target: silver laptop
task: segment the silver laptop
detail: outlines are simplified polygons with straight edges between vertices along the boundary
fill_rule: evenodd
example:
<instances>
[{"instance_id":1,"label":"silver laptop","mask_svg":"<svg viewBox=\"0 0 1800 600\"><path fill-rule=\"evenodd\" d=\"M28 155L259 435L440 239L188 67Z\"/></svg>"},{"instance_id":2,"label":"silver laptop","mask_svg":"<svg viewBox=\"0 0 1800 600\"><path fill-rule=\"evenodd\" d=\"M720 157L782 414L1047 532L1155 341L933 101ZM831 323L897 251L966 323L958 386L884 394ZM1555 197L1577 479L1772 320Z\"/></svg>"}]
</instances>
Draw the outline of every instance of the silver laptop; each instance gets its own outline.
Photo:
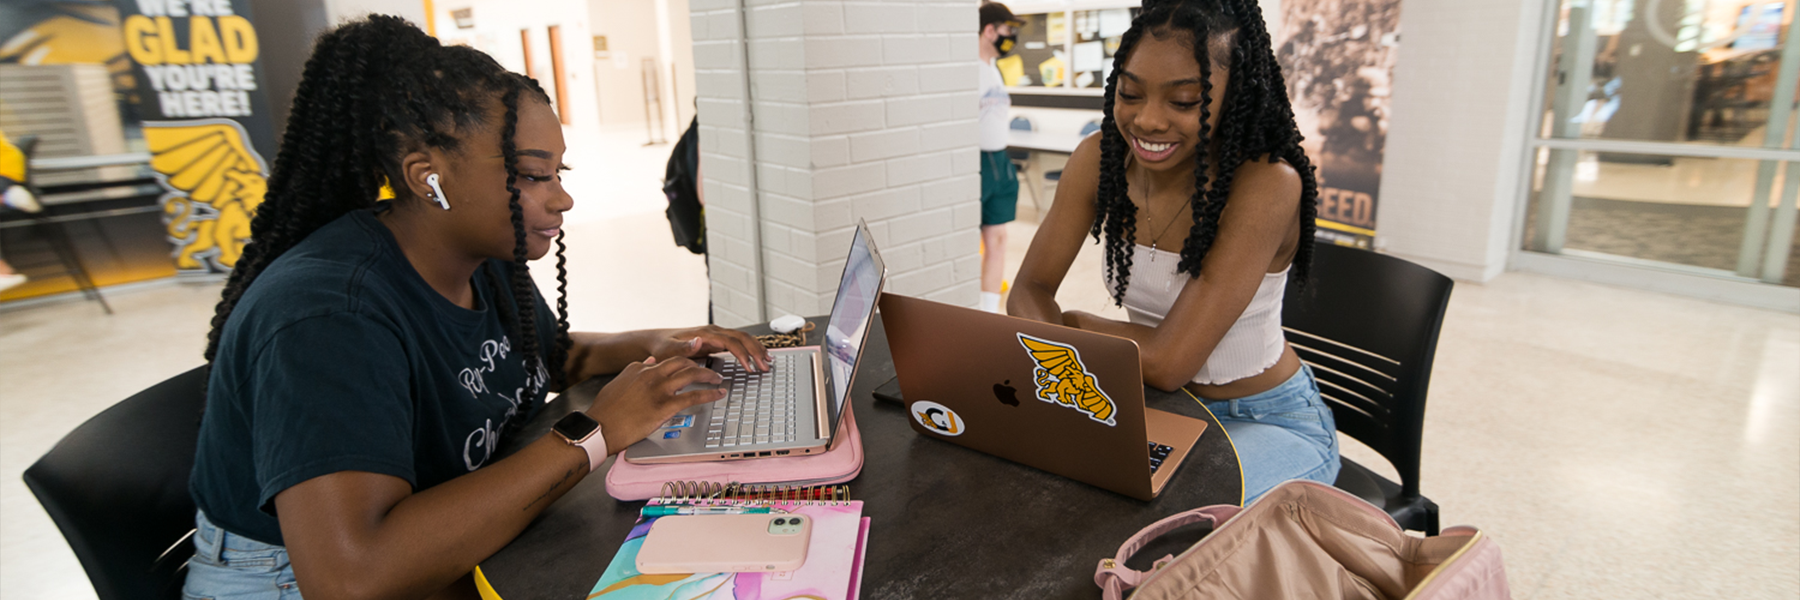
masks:
<instances>
[{"instance_id":1,"label":"silver laptop","mask_svg":"<svg viewBox=\"0 0 1800 600\"><path fill-rule=\"evenodd\" d=\"M632 463L695 462L823 453L835 435L885 280L886 268L865 224L859 220L824 335L823 345L769 350L775 363L769 372L757 373L746 370L727 352L707 357L705 365L720 373L731 393L726 398L679 412L646 439L630 446L622 456Z\"/></svg>"}]
</instances>

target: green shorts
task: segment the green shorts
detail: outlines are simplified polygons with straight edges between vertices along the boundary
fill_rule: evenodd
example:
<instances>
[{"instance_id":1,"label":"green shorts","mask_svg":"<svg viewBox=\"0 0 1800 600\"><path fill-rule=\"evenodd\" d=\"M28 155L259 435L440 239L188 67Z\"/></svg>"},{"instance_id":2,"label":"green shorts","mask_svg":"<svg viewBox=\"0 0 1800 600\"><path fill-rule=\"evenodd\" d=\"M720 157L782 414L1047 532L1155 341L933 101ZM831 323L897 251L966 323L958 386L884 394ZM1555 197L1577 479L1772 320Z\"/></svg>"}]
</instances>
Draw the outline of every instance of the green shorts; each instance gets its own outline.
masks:
<instances>
[{"instance_id":1,"label":"green shorts","mask_svg":"<svg viewBox=\"0 0 1800 600\"><path fill-rule=\"evenodd\" d=\"M981 152L980 176L981 180L981 222L983 226L999 225L1015 220L1016 214L1019 186L1016 169L1005 150Z\"/></svg>"}]
</instances>

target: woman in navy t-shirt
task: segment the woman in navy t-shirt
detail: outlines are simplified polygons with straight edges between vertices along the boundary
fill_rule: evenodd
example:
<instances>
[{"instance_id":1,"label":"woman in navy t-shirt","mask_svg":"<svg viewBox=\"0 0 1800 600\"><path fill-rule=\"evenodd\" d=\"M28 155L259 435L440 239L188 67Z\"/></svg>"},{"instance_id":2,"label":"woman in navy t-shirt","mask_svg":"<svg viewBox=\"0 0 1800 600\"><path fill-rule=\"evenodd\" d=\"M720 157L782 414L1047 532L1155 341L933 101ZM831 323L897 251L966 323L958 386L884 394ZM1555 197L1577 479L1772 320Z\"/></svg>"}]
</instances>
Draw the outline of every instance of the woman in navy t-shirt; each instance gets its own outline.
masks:
<instances>
[{"instance_id":1,"label":"woman in navy t-shirt","mask_svg":"<svg viewBox=\"0 0 1800 600\"><path fill-rule=\"evenodd\" d=\"M558 282L565 285L560 226L573 201L559 183L564 142L557 117L541 87L469 47L445 46L397 17L374 16L336 28L319 39L296 92L290 120L248 243L218 306L206 354L212 368L191 490L198 506L196 548L185 591L192 597L247 598L390 598L471 595L473 567L508 543L604 458L645 437L680 408L721 399L723 390L678 391L693 383L718 383L718 375L686 358L726 350L754 369L767 369L768 355L751 336L717 327L604 334L569 334L564 301L550 311L527 272L527 262L557 249ZM600 427L580 446L556 432L525 444L504 460L495 454L553 391L597 374L619 373L582 412ZM392 201L377 201L384 183L395 193Z\"/></svg>"}]
</instances>

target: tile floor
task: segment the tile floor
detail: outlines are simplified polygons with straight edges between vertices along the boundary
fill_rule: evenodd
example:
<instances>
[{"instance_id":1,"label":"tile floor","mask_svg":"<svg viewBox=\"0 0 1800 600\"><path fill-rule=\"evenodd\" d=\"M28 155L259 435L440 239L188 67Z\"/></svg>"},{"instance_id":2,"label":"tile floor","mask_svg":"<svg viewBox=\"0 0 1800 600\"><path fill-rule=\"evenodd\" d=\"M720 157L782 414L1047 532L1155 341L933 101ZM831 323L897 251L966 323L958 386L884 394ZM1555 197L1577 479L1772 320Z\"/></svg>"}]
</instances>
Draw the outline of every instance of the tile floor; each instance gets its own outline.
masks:
<instances>
[{"instance_id":1,"label":"tile floor","mask_svg":"<svg viewBox=\"0 0 1800 600\"><path fill-rule=\"evenodd\" d=\"M1502 544L1515 598L1800 598L1800 317L1515 272L1485 285L1458 284L1442 333L1425 436L1424 491L1443 507L1443 521L1480 525ZM0 599L93 598L80 566L19 478L22 470L84 419L137 390L198 364L217 285L172 284L110 295L118 314L107 318L92 303L72 302L0 312L0 575ZM607 202L583 201L568 218L572 323L580 330L704 324L707 289L703 262L670 243L654 179L668 148L635 148L570 153L577 198L599 198L597 181L608 181ZM1065 305L1116 314L1099 285L1098 247L1089 245L1059 297ZM1022 205L1022 220L1010 226L1008 261L1015 270L1034 230L1030 208ZM1368 465L1380 463L1367 449L1351 447L1345 453ZM540 273L540 285L552 290L550 273Z\"/></svg>"}]
</instances>

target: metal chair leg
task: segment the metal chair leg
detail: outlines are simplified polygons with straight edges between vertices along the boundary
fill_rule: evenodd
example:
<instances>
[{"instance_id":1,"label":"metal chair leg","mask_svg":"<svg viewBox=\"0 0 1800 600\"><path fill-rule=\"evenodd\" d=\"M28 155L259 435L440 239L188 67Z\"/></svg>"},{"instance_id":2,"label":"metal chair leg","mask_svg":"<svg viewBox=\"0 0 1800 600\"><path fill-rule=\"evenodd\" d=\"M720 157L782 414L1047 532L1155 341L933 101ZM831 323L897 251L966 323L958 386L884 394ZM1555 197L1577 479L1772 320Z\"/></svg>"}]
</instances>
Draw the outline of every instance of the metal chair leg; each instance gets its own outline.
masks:
<instances>
[{"instance_id":1,"label":"metal chair leg","mask_svg":"<svg viewBox=\"0 0 1800 600\"><path fill-rule=\"evenodd\" d=\"M1038 214L1037 218L1041 221L1043 217L1043 209L1038 191L1031 183L1029 163L1022 165L1015 163L1017 170L1016 178L1022 178L1021 186L1026 188L1031 197L1034 207Z\"/></svg>"},{"instance_id":2,"label":"metal chair leg","mask_svg":"<svg viewBox=\"0 0 1800 600\"><path fill-rule=\"evenodd\" d=\"M37 228L49 244L71 277L85 296L98 302L106 314L112 315L113 311L89 275L87 270L65 229L60 223L40 219L37 223Z\"/></svg>"}]
</instances>

